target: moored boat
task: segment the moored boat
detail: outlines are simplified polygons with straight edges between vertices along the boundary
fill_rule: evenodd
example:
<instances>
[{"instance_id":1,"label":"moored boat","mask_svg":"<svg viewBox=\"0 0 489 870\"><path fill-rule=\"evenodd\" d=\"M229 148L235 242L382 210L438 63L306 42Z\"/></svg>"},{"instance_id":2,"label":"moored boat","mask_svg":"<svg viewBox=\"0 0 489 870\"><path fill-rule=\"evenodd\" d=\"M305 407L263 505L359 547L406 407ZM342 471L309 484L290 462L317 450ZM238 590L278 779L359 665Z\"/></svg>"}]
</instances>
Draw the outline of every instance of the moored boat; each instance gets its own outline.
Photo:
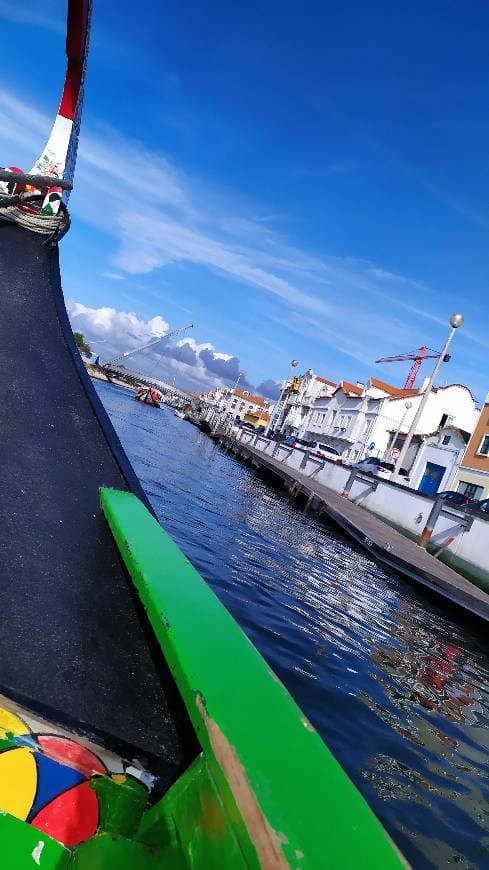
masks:
<instances>
[{"instance_id":1,"label":"moored boat","mask_svg":"<svg viewBox=\"0 0 489 870\"><path fill-rule=\"evenodd\" d=\"M135 397L136 401L156 407L160 407L162 399L162 394L154 388L142 386L138 386L136 389L136 393Z\"/></svg>"},{"instance_id":2,"label":"moored boat","mask_svg":"<svg viewBox=\"0 0 489 870\"><path fill-rule=\"evenodd\" d=\"M64 198L72 183L90 13L89 0L68 0L68 70L59 113L44 155L29 175L5 171L0 210L0 275L3 291L0 345L1 380L9 385L2 406L2 424L8 459L1 478L0 519L3 569L0 650L0 867L86 870L244 868L400 867L404 862L381 825L293 699L221 603L157 521L84 368L65 311L59 268L58 240L69 226Z\"/></svg>"}]
</instances>

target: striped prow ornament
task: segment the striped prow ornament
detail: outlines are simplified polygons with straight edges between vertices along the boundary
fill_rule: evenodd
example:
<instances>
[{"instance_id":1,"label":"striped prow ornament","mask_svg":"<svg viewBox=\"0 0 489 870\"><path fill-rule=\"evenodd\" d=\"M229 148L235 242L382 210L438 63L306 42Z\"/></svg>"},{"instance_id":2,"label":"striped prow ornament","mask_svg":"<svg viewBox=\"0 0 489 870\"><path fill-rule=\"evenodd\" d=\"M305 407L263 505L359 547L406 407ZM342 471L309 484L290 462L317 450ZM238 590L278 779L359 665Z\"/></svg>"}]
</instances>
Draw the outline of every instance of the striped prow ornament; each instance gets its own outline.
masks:
<instances>
[{"instance_id":1,"label":"striped prow ornament","mask_svg":"<svg viewBox=\"0 0 489 870\"><path fill-rule=\"evenodd\" d=\"M47 144L29 173L25 174L17 167L6 167L0 171L0 219L16 222L29 229L46 234L58 233L61 225L68 225L66 208L74 174L83 100L83 87L88 51L92 1L88 0L68 0L66 49L67 67L60 105Z\"/></svg>"}]
</instances>

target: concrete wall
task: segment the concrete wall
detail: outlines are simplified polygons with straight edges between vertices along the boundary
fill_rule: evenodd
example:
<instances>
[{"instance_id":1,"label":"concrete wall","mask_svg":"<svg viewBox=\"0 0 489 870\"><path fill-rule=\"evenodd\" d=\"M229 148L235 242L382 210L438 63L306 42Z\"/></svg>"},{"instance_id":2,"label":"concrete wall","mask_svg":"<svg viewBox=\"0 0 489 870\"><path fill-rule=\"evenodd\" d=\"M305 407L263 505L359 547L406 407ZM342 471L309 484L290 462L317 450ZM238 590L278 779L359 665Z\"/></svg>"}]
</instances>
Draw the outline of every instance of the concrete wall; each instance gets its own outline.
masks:
<instances>
[{"instance_id":1,"label":"concrete wall","mask_svg":"<svg viewBox=\"0 0 489 870\"><path fill-rule=\"evenodd\" d=\"M435 527L430 546L431 551L437 552L449 538L455 538L441 554L440 558L483 588L489 591L489 520L475 515L470 530L461 530L461 523L468 514L451 507L444 507ZM361 479L355 480L350 492L350 499L373 513L411 538L418 540L434 504L435 499L400 485L369 476L364 474ZM240 440L283 462L287 466L296 470L338 493L343 492L351 473L351 469L333 461L309 456L306 450L299 448L291 449L261 436L255 436L251 433L242 432Z\"/></svg>"}]
</instances>

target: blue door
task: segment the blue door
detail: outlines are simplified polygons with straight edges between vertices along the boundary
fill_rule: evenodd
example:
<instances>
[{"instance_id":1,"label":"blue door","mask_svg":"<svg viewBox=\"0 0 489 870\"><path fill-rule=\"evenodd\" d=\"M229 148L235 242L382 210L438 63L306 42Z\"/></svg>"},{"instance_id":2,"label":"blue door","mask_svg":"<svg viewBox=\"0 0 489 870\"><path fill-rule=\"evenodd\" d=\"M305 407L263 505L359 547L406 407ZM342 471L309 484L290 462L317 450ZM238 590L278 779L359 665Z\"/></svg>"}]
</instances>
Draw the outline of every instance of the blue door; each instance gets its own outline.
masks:
<instances>
[{"instance_id":1,"label":"blue door","mask_svg":"<svg viewBox=\"0 0 489 870\"><path fill-rule=\"evenodd\" d=\"M438 464L427 462L425 470L418 489L421 492L428 495L435 495L438 491L441 481L446 470L446 467L438 465Z\"/></svg>"}]
</instances>

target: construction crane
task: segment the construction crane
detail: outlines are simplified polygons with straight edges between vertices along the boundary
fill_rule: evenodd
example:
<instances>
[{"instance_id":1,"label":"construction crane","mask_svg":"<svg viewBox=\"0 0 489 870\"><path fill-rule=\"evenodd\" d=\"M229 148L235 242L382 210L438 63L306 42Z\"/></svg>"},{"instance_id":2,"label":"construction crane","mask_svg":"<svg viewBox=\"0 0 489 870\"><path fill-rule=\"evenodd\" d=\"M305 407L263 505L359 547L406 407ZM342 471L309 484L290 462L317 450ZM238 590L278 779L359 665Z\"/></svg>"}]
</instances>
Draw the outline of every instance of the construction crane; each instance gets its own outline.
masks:
<instances>
[{"instance_id":1,"label":"construction crane","mask_svg":"<svg viewBox=\"0 0 489 870\"><path fill-rule=\"evenodd\" d=\"M409 372L408 376L404 385L404 389L413 389L420 367L425 359L439 359L440 353L431 349L426 346L422 346L414 352L378 359L374 362L379 363L413 360L413 364ZM450 356L447 354L444 359L445 362L449 362Z\"/></svg>"},{"instance_id":2,"label":"construction crane","mask_svg":"<svg viewBox=\"0 0 489 870\"><path fill-rule=\"evenodd\" d=\"M183 333L192 328L193 328L193 324L191 323L173 330L147 343L136 348L113 357L103 363L101 368L109 368L133 356L175 336Z\"/></svg>"}]
</instances>

